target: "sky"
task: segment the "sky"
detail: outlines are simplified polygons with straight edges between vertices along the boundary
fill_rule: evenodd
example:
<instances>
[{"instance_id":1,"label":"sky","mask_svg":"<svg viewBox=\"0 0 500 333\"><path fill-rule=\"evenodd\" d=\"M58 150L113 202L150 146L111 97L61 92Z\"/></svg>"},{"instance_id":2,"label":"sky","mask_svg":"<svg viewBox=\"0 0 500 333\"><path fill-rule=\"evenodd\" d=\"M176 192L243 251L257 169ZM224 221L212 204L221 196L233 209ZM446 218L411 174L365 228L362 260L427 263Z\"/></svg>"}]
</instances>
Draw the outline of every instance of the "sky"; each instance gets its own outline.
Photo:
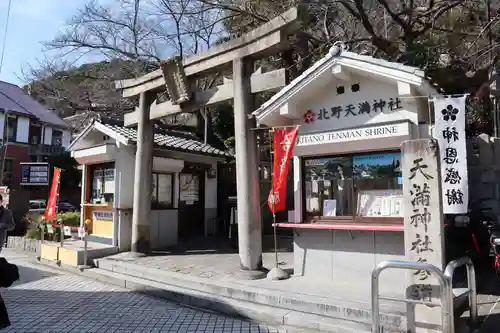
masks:
<instances>
[{"instance_id":1,"label":"sky","mask_svg":"<svg viewBox=\"0 0 500 333\"><path fill-rule=\"evenodd\" d=\"M7 14L8 0L0 0L0 53L2 42L6 36L6 45L3 63L0 74L0 80L20 85L24 84L21 71L27 68L28 64L36 65L38 59L44 59L43 47L42 42L50 40L56 36L58 32L63 29L67 20L80 8L88 1L86 0L12 0L12 4L7 35L3 37Z\"/></svg>"}]
</instances>

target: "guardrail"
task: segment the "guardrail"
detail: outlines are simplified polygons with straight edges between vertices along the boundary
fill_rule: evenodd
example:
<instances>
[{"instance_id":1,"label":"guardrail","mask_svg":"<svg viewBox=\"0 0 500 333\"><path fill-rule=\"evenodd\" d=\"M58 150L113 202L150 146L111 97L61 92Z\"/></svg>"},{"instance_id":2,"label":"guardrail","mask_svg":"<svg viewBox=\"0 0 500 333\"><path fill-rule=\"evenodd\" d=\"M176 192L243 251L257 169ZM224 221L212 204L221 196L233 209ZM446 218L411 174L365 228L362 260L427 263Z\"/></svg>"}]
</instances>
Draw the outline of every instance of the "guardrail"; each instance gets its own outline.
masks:
<instances>
[{"instance_id":1,"label":"guardrail","mask_svg":"<svg viewBox=\"0 0 500 333\"><path fill-rule=\"evenodd\" d=\"M462 257L462 258L452 261L446 266L444 274L447 279L448 279L450 284L450 289L452 286L453 276L456 269L465 265L467 270L468 289L466 293L469 299L469 304L470 318L471 324L476 324L478 319L477 296L477 291L475 271L474 266L471 259L467 257Z\"/></svg>"},{"instance_id":2,"label":"guardrail","mask_svg":"<svg viewBox=\"0 0 500 333\"><path fill-rule=\"evenodd\" d=\"M435 266L430 264L401 261L384 261L375 268L372 273L372 281L371 285L372 289L372 333L381 333L380 316L380 311L379 307L381 299L414 304L422 304L430 306L441 306L441 311L442 333L454 333L453 308L453 297L451 285L451 280L445 276L441 270ZM440 303L405 298L387 297L380 297L379 290L379 277L380 273L389 268L415 270L423 270L427 271L433 275L438 279L440 286Z\"/></svg>"}]
</instances>

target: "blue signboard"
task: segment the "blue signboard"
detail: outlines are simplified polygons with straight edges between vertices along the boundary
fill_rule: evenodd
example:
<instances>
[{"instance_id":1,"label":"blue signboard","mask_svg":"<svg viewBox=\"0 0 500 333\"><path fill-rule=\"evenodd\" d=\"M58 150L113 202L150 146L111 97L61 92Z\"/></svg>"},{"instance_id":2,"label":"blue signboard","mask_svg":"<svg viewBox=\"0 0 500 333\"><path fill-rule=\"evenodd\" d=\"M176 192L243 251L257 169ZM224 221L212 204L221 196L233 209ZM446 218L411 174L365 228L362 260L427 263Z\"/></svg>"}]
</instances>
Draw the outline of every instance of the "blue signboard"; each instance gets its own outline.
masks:
<instances>
[{"instance_id":1,"label":"blue signboard","mask_svg":"<svg viewBox=\"0 0 500 333\"><path fill-rule=\"evenodd\" d=\"M34 162L32 163L20 163L21 169L21 185L26 186L49 186L49 164L41 162L40 163Z\"/></svg>"}]
</instances>

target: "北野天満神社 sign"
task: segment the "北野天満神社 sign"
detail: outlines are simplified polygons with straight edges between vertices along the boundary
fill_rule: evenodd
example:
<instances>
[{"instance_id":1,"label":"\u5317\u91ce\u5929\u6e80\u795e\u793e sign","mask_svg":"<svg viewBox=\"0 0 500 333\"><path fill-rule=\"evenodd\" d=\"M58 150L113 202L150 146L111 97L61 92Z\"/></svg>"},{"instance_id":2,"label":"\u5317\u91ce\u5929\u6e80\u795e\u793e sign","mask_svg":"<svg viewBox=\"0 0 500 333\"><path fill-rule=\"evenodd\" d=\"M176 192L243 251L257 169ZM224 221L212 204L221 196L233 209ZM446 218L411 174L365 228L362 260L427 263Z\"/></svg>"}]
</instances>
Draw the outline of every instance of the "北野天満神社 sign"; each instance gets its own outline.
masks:
<instances>
[{"instance_id":1,"label":"\u5317\u91ce\u5929\u6e80\u795e\u793e sign","mask_svg":"<svg viewBox=\"0 0 500 333\"><path fill-rule=\"evenodd\" d=\"M307 134L300 134L297 140L297 146L305 146L330 143L335 143L360 140L381 138L401 136L409 136L409 125L406 121L401 123L382 125L360 128L349 129Z\"/></svg>"}]
</instances>

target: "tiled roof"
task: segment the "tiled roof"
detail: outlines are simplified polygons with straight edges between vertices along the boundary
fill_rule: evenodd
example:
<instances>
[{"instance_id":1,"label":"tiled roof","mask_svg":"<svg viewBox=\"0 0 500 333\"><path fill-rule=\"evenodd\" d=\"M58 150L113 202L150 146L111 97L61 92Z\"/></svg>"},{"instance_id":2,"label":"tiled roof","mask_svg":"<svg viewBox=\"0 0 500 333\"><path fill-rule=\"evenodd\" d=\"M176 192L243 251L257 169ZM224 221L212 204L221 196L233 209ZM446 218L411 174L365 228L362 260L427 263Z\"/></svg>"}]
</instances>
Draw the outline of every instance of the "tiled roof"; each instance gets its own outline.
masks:
<instances>
[{"instance_id":1,"label":"tiled roof","mask_svg":"<svg viewBox=\"0 0 500 333\"><path fill-rule=\"evenodd\" d=\"M176 133L176 135L166 134L164 130L162 133L155 132L154 137L154 142L156 146L169 149L197 154L210 155L220 157L230 157L230 154L197 140L192 138L179 136L180 134ZM137 142L137 133L136 129L124 127L116 125L106 124L98 122L99 124L135 143Z\"/></svg>"},{"instance_id":2,"label":"tiled roof","mask_svg":"<svg viewBox=\"0 0 500 333\"><path fill-rule=\"evenodd\" d=\"M0 109L17 113L24 114L29 117L34 117L44 123L64 128L68 127L67 123L62 120L59 116L39 103L30 96L20 87L0 80Z\"/></svg>"}]
</instances>

